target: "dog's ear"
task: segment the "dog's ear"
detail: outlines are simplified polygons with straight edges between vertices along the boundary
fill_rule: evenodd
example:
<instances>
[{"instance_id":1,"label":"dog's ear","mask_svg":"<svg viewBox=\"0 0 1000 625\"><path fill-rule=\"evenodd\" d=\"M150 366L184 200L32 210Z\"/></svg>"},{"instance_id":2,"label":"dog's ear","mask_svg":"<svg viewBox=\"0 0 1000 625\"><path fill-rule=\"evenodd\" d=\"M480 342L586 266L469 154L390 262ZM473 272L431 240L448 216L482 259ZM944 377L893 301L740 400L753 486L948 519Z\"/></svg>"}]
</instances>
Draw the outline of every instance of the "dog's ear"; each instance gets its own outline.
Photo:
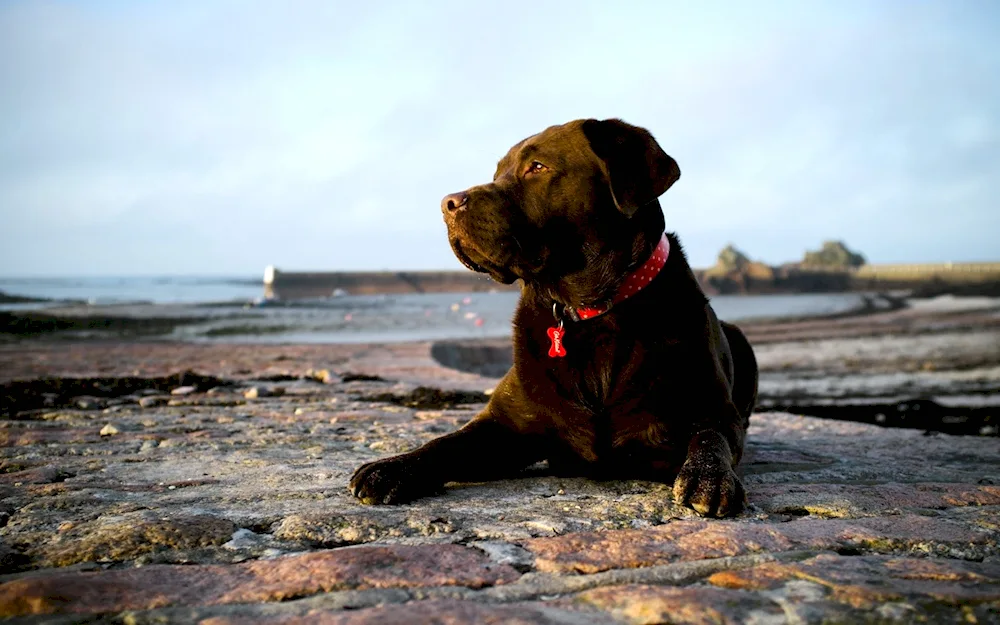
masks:
<instances>
[{"instance_id":1,"label":"dog's ear","mask_svg":"<svg viewBox=\"0 0 1000 625\"><path fill-rule=\"evenodd\" d=\"M675 160L664 152L652 135L646 130L617 119L599 120L591 119L583 121L582 130L593 151L604 164L611 188L612 195L618 209L627 216L632 216L639 208L660 196L680 177L680 170Z\"/></svg>"}]
</instances>

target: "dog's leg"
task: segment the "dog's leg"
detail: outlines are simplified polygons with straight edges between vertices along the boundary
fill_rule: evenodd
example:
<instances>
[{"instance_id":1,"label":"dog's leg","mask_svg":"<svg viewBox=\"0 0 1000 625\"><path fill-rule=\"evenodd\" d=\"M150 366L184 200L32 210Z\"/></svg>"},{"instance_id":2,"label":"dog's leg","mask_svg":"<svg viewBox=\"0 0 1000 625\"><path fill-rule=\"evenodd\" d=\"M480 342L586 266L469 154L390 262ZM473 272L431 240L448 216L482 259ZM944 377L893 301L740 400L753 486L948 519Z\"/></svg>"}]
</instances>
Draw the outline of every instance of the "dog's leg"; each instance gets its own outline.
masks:
<instances>
[{"instance_id":1,"label":"dog's leg","mask_svg":"<svg viewBox=\"0 0 1000 625\"><path fill-rule=\"evenodd\" d=\"M501 424L489 416L481 416L455 432L431 441L411 452L365 464L355 472L350 482L351 492L364 503L396 504L409 501L438 492L447 481L487 481L508 477L541 458L530 436L524 436Z\"/></svg>"},{"instance_id":2,"label":"dog's leg","mask_svg":"<svg viewBox=\"0 0 1000 625\"><path fill-rule=\"evenodd\" d=\"M756 389L756 367L751 350L749 357L753 367L752 379L735 381L734 376L741 375L749 376L745 352L750 349L744 338L739 347L739 368L726 366L723 354L730 353L731 348L723 333L723 328L715 321L712 313L706 332L709 349L692 358L683 386L678 388L678 402L686 413L693 416L691 427L692 436L689 442L685 461L674 482L673 492L676 502L691 507L702 515L722 517L740 512L746 504L745 490L734 469L742 456L752 399L746 398L748 406L739 408L733 403L733 391L735 387L752 389L754 397Z\"/></svg>"},{"instance_id":3,"label":"dog's leg","mask_svg":"<svg viewBox=\"0 0 1000 625\"><path fill-rule=\"evenodd\" d=\"M745 489L734 469L736 462L732 448L742 451L743 435L732 441L716 428L699 430L692 439L688 447L686 459L674 482L673 490L675 499L680 504L689 506L702 515L721 517L741 512L746 503Z\"/></svg>"},{"instance_id":4,"label":"dog's leg","mask_svg":"<svg viewBox=\"0 0 1000 625\"><path fill-rule=\"evenodd\" d=\"M517 383L508 378L501 382L485 410L472 421L457 431L431 441L411 452L365 464L356 470L350 482L351 492L363 502L387 504L402 503L438 492L447 481L486 481L510 477L531 464L544 458L544 441L541 435L517 428L506 416L517 410L517 404L510 399L518 395Z\"/></svg>"}]
</instances>

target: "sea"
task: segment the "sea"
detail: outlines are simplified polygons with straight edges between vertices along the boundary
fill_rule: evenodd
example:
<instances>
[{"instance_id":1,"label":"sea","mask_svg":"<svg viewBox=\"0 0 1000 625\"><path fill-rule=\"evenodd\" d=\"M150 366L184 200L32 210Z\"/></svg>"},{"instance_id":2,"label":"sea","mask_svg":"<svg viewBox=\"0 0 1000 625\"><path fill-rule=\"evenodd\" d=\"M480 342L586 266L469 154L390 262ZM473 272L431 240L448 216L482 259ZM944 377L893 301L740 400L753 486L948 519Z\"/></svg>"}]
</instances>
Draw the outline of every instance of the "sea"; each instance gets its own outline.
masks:
<instances>
[{"instance_id":1,"label":"sea","mask_svg":"<svg viewBox=\"0 0 1000 625\"><path fill-rule=\"evenodd\" d=\"M43 310L51 308L74 314L175 318L189 320L179 325L165 338L201 342L317 342L342 343L509 337L510 323L518 296L517 292L491 292L379 295L343 295L283 302L265 299L261 278L236 276L208 277L159 276L153 277L0 278L0 289L4 294L44 299L35 303L0 304L0 310ZM849 312L866 305L865 295L857 293L828 294L758 295L717 295L710 300L719 318L736 322L750 319L817 316Z\"/></svg>"}]
</instances>

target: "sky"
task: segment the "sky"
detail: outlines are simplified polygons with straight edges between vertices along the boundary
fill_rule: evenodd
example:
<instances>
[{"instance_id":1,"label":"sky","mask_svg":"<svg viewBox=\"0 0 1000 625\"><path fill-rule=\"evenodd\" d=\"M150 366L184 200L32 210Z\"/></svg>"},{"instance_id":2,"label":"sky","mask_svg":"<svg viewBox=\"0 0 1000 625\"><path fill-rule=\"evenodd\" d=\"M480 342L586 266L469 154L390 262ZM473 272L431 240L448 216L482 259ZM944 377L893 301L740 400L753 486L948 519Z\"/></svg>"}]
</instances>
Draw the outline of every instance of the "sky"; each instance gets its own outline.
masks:
<instances>
[{"instance_id":1,"label":"sky","mask_svg":"<svg viewBox=\"0 0 1000 625\"><path fill-rule=\"evenodd\" d=\"M448 245L438 206L443 195L489 181L499 158L516 142L551 125L583 117L617 117L649 129L681 166L682 178L661 199L669 230L678 231L693 266L709 266L727 243L771 265L795 260L827 239L841 239L875 263L1000 260L1000 4L992 0L900 1L615 2L576 0L531 3L303 0L2 1L0 5L0 276L257 275L270 263L286 270L460 269Z\"/></svg>"}]
</instances>

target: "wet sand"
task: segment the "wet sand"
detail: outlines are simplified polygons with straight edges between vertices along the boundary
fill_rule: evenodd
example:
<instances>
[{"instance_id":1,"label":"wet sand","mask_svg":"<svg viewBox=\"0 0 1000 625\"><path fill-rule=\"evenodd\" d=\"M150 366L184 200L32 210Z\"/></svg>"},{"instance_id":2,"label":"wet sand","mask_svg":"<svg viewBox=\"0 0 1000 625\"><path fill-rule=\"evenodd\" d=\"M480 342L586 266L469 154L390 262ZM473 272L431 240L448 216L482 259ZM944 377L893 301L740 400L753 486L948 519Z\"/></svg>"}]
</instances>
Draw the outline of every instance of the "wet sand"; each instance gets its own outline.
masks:
<instances>
[{"instance_id":1,"label":"wet sand","mask_svg":"<svg viewBox=\"0 0 1000 625\"><path fill-rule=\"evenodd\" d=\"M740 323L754 347L762 373L759 408L964 434L996 434L1000 386L1000 298L941 298L903 301L892 297L859 313L809 319L760 321ZM155 333L182 318L156 316L148 312L140 316L86 317L86 324L102 331L82 341L74 331L66 338L19 339L0 346L0 382L24 381L18 388L47 392L31 379L46 377L131 377L167 376L189 370L231 381L263 376L303 377L308 370L363 370L389 379L438 387L490 388L512 363L509 339L371 344L199 344L167 342L144 336L144 331ZM38 408L9 388L6 412Z\"/></svg>"}]
</instances>

